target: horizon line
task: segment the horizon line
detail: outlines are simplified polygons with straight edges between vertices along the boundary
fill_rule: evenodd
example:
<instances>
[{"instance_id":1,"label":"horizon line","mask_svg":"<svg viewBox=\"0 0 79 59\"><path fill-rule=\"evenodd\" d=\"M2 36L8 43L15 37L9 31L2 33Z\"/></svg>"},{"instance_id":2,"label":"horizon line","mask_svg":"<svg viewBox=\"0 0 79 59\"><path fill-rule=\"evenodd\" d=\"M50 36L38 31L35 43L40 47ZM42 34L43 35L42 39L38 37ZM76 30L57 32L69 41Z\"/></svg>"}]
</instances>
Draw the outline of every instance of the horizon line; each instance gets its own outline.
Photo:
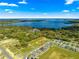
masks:
<instances>
[{"instance_id":1,"label":"horizon line","mask_svg":"<svg viewBox=\"0 0 79 59\"><path fill-rule=\"evenodd\" d=\"M31 19L39 19L37 18L42 19L46 19L44 18L52 19L50 18L57 19L79 19L79 18L75 17L0 17L0 19L27 19L25 18L29 19L33 18Z\"/></svg>"}]
</instances>

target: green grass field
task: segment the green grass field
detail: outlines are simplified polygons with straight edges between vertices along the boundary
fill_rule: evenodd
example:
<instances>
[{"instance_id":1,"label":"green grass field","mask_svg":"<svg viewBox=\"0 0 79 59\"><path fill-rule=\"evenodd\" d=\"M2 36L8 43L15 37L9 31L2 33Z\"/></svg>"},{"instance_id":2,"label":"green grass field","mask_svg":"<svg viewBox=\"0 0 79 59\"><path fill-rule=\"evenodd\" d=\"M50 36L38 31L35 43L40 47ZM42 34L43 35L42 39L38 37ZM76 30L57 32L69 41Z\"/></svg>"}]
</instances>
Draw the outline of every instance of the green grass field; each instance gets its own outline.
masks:
<instances>
[{"instance_id":1,"label":"green grass field","mask_svg":"<svg viewBox=\"0 0 79 59\"><path fill-rule=\"evenodd\" d=\"M41 38L38 38L29 42L28 41L28 46L20 49L16 51L18 55L19 54L23 54L22 55L26 52L27 54L31 52L33 50L39 47L45 43L45 42L50 41L48 39L44 37L39 37Z\"/></svg>"},{"instance_id":2,"label":"green grass field","mask_svg":"<svg viewBox=\"0 0 79 59\"><path fill-rule=\"evenodd\" d=\"M79 53L77 52L70 51L66 49L60 48L57 46L53 46L55 47L51 47L47 52L40 56L39 55L39 59L79 59Z\"/></svg>"}]
</instances>

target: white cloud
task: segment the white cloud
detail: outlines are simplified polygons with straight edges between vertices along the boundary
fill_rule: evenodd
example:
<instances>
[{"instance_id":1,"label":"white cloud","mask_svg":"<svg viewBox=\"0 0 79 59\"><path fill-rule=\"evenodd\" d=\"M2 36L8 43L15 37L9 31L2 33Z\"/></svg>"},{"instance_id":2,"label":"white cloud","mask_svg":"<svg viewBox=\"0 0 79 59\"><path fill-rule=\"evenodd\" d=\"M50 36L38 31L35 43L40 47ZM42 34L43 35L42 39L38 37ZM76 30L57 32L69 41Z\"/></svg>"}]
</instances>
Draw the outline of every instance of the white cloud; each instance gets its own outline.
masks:
<instances>
[{"instance_id":1,"label":"white cloud","mask_svg":"<svg viewBox=\"0 0 79 59\"><path fill-rule=\"evenodd\" d=\"M68 10L63 10L63 12L71 12Z\"/></svg>"},{"instance_id":2,"label":"white cloud","mask_svg":"<svg viewBox=\"0 0 79 59\"><path fill-rule=\"evenodd\" d=\"M19 6L16 4L11 3L11 4L3 2L0 2L0 6Z\"/></svg>"},{"instance_id":3,"label":"white cloud","mask_svg":"<svg viewBox=\"0 0 79 59\"><path fill-rule=\"evenodd\" d=\"M76 0L66 0L66 2L65 4L69 5L67 4L71 4Z\"/></svg>"},{"instance_id":4,"label":"white cloud","mask_svg":"<svg viewBox=\"0 0 79 59\"><path fill-rule=\"evenodd\" d=\"M12 11L7 12L10 13L10 14L15 12Z\"/></svg>"},{"instance_id":5,"label":"white cloud","mask_svg":"<svg viewBox=\"0 0 79 59\"><path fill-rule=\"evenodd\" d=\"M5 9L5 13L6 12L11 14L12 13L14 13L14 11L10 9Z\"/></svg>"},{"instance_id":6,"label":"white cloud","mask_svg":"<svg viewBox=\"0 0 79 59\"><path fill-rule=\"evenodd\" d=\"M19 5L13 4L9 4L9 6L17 6Z\"/></svg>"},{"instance_id":7,"label":"white cloud","mask_svg":"<svg viewBox=\"0 0 79 59\"><path fill-rule=\"evenodd\" d=\"M9 9L5 9L6 12L11 10Z\"/></svg>"},{"instance_id":8,"label":"white cloud","mask_svg":"<svg viewBox=\"0 0 79 59\"><path fill-rule=\"evenodd\" d=\"M17 2L20 4L29 4L24 0L20 1L22 2Z\"/></svg>"},{"instance_id":9,"label":"white cloud","mask_svg":"<svg viewBox=\"0 0 79 59\"><path fill-rule=\"evenodd\" d=\"M64 0L67 2L65 3L66 5L73 4L75 1L79 1L79 0Z\"/></svg>"}]
</instances>

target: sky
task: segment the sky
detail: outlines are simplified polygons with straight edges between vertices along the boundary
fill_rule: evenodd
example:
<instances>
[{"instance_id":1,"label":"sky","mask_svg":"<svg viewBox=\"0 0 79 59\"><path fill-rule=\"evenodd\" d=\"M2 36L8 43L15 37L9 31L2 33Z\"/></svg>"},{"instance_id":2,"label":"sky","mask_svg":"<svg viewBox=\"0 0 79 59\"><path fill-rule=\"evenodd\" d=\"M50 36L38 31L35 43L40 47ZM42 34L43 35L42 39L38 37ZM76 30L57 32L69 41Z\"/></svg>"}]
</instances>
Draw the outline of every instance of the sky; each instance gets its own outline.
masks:
<instances>
[{"instance_id":1,"label":"sky","mask_svg":"<svg viewBox=\"0 0 79 59\"><path fill-rule=\"evenodd\" d=\"M0 18L79 18L79 0L0 0Z\"/></svg>"}]
</instances>

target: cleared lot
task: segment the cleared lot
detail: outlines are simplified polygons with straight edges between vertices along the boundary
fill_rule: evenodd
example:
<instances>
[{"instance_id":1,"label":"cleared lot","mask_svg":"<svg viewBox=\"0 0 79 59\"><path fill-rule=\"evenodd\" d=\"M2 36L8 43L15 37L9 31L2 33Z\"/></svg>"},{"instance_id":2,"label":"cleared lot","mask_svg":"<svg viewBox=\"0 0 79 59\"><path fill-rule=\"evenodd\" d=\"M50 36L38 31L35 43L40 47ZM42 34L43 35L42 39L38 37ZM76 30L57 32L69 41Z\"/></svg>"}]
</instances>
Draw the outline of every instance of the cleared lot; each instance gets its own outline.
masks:
<instances>
[{"instance_id":1,"label":"cleared lot","mask_svg":"<svg viewBox=\"0 0 79 59\"><path fill-rule=\"evenodd\" d=\"M61 48L57 47L59 46L53 46L55 47L51 47L47 52L42 55L41 55L39 59L79 59L79 53L71 51Z\"/></svg>"}]
</instances>

